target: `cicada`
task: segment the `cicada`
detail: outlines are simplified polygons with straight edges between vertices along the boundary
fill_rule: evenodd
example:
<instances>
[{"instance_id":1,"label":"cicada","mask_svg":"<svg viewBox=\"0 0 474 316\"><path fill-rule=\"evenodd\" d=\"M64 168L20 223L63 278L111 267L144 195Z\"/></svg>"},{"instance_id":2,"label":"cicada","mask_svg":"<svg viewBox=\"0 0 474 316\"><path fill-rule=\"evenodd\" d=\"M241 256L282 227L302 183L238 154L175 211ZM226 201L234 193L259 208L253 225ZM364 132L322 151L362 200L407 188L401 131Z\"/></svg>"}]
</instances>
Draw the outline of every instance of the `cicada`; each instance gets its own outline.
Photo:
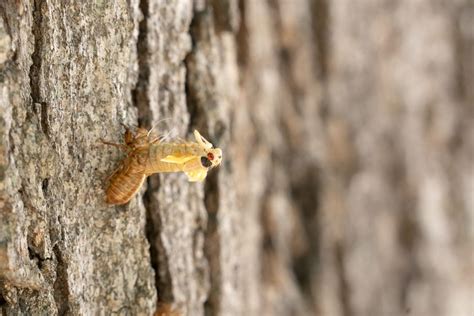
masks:
<instances>
[{"instance_id":1,"label":"cicada","mask_svg":"<svg viewBox=\"0 0 474 316\"><path fill-rule=\"evenodd\" d=\"M181 316L182 314L178 309L174 308L172 304L159 302L157 305L157 308L155 312L154 316Z\"/></svg>"},{"instance_id":2,"label":"cicada","mask_svg":"<svg viewBox=\"0 0 474 316\"><path fill-rule=\"evenodd\" d=\"M124 144L117 144L103 141L103 143L117 147L121 149L127 153L127 157L123 160L118 169L111 175L109 185L106 191L106 203L115 205L124 204L131 200L141 187L147 176L156 173L183 172L187 175L189 182L199 182L205 179L209 170L219 165L222 160L222 149L216 148L208 141L196 130L194 132L195 142L182 141L174 142L165 142L153 133L142 128L138 128L134 135L127 127L124 137Z\"/></svg>"}]
</instances>

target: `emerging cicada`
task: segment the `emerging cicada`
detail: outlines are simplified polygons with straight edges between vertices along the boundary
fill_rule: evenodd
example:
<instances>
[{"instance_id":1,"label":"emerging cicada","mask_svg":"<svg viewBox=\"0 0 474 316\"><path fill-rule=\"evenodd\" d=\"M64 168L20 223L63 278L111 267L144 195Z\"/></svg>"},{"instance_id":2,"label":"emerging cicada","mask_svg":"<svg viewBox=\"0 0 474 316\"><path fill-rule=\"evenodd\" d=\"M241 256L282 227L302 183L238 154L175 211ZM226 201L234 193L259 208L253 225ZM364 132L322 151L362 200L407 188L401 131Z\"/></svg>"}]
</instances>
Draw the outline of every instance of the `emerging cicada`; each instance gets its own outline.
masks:
<instances>
[{"instance_id":1,"label":"emerging cicada","mask_svg":"<svg viewBox=\"0 0 474 316\"><path fill-rule=\"evenodd\" d=\"M121 149L127 153L127 157L123 160L120 167L114 172L110 178L110 183L106 191L106 202L109 204L124 204L131 200L141 187L147 176L155 173L178 172L184 172L187 176L190 182L202 181L206 178L208 170L219 165L222 159L222 149L216 148L195 130L194 134L196 142L186 142L182 141L173 143L163 142L155 135L144 129L138 128L134 135L128 128L124 135L124 144L116 144L102 141L103 143L117 147Z\"/></svg>"}]
</instances>

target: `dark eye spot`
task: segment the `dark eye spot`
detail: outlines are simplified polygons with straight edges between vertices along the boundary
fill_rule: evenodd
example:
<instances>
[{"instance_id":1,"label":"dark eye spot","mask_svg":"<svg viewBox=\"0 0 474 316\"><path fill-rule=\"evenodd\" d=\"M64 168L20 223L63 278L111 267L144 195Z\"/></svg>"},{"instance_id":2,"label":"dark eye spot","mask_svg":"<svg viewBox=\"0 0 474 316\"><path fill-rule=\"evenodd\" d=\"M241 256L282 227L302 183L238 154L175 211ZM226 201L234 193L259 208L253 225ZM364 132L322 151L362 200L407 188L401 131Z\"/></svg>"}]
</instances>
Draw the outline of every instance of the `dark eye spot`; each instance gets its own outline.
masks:
<instances>
[{"instance_id":1,"label":"dark eye spot","mask_svg":"<svg viewBox=\"0 0 474 316\"><path fill-rule=\"evenodd\" d=\"M203 167L207 168L211 167L212 163L211 162L206 156L202 156L201 159L201 163Z\"/></svg>"}]
</instances>

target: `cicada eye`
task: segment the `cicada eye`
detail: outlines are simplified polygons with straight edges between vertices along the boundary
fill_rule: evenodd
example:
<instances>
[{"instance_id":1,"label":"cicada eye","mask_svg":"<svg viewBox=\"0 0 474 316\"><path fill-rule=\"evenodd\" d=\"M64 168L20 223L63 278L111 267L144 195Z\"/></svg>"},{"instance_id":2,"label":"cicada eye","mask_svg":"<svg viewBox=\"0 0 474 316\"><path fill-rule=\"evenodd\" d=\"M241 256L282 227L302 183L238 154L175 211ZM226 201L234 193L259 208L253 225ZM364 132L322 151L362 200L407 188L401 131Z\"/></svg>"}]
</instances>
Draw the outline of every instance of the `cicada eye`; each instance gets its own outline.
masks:
<instances>
[{"instance_id":1,"label":"cicada eye","mask_svg":"<svg viewBox=\"0 0 474 316\"><path fill-rule=\"evenodd\" d=\"M214 161L214 154L210 152L207 154L207 158L212 161L213 159Z\"/></svg>"},{"instance_id":2,"label":"cicada eye","mask_svg":"<svg viewBox=\"0 0 474 316\"><path fill-rule=\"evenodd\" d=\"M212 164L210 160L205 156L202 156L201 159L201 163L203 167L208 168L212 166Z\"/></svg>"}]
</instances>

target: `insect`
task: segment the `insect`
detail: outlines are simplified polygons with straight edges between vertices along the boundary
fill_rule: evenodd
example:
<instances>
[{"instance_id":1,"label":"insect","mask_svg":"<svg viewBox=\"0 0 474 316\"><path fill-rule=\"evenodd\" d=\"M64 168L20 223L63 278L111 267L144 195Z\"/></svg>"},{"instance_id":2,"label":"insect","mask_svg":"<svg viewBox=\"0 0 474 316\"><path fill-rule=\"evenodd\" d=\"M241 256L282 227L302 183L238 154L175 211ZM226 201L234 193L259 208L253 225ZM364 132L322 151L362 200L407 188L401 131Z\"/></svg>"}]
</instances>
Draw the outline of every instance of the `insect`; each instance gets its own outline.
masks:
<instances>
[{"instance_id":1,"label":"insect","mask_svg":"<svg viewBox=\"0 0 474 316\"><path fill-rule=\"evenodd\" d=\"M105 144L117 147L127 153L127 157L122 162L120 166L110 177L110 182L106 192L106 202L109 204L124 204L130 201L139 190L146 178L146 177L154 173L183 172L187 175L189 182L198 182L202 181L206 178L208 170L217 166L222 162L222 150L219 148L214 148L212 144L199 134L197 130L193 131L196 142L177 141L179 142L164 142L153 133L142 128L138 128L134 135L127 127L124 136L124 144L118 144L102 141Z\"/></svg>"},{"instance_id":2,"label":"insect","mask_svg":"<svg viewBox=\"0 0 474 316\"><path fill-rule=\"evenodd\" d=\"M182 315L179 310L175 309L172 304L159 302L157 305L157 308L155 312L154 316L180 316Z\"/></svg>"}]
</instances>

